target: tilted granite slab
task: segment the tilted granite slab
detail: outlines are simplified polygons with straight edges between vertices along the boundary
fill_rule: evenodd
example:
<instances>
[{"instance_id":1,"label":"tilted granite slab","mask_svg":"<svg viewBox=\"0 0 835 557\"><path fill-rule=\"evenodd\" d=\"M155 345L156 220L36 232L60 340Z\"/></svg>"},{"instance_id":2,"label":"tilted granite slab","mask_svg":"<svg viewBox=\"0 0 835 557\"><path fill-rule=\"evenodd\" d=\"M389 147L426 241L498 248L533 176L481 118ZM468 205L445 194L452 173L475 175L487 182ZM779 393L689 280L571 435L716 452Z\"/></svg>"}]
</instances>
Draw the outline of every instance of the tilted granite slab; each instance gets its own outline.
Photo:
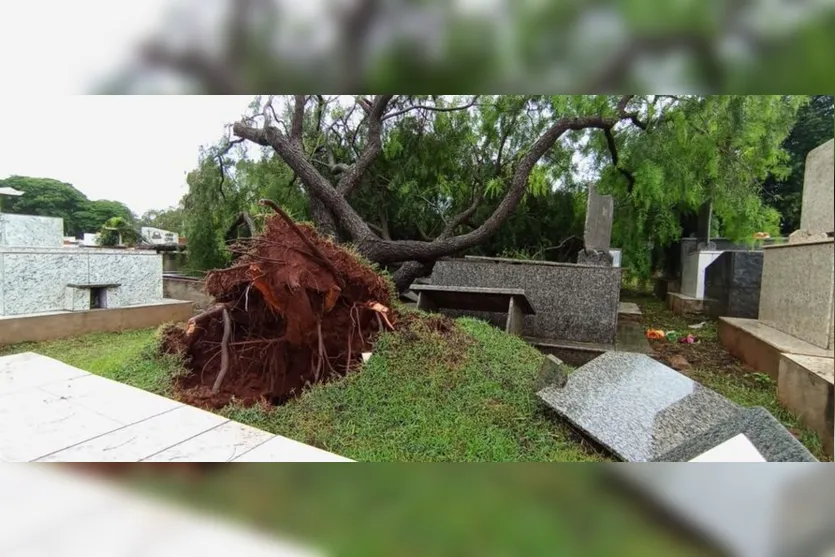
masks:
<instances>
[{"instance_id":1,"label":"tilted granite slab","mask_svg":"<svg viewBox=\"0 0 835 557\"><path fill-rule=\"evenodd\" d=\"M740 434L745 436L768 462L817 462L814 456L775 418L765 408L755 407L745 409L708 430L686 441L655 460L659 462L688 462L711 449L720 445Z\"/></svg>"},{"instance_id":2,"label":"tilted granite slab","mask_svg":"<svg viewBox=\"0 0 835 557\"><path fill-rule=\"evenodd\" d=\"M542 400L567 420L623 460L638 462L652 461L689 439L705 432L715 425L737 414L741 410L737 405L713 391L643 354L619 352L607 352L579 368L571 374L564 388L549 386L537 393Z\"/></svg>"}]
</instances>

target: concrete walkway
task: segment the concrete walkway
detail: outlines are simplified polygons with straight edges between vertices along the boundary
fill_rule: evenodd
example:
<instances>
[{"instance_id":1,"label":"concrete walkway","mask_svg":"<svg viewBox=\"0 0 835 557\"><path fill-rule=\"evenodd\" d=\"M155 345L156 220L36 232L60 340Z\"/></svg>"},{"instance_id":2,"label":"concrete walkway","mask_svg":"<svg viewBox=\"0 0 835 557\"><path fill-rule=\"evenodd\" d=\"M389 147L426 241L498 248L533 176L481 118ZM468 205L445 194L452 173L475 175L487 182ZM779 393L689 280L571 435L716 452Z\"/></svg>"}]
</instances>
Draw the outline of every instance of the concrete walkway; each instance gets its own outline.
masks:
<instances>
[{"instance_id":1,"label":"concrete walkway","mask_svg":"<svg viewBox=\"0 0 835 557\"><path fill-rule=\"evenodd\" d=\"M308 445L262 431L211 413L104 378L41 355L30 352L0 357L0 462L50 461L55 462L299 462L350 461L344 458Z\"/></svg>"},{"instance_id":2,"label":"concrete walkway","mask_svg":"<svg viewBox=\"0 0 835 557\"><path fill-rule=\"evenodd\" d=\"M187 510L74 471L52 467L7 465L0 476L0 514L3 518L3 526L0 530L0 555L7 557L100 557L109 556L144 557L179 557L183 556L224 557L235 555L250 557L320 557L324 555L319 549L299 544L296 540L281 539L234 522L220 519L208 514Z\"/></svg>"}]
</instances>

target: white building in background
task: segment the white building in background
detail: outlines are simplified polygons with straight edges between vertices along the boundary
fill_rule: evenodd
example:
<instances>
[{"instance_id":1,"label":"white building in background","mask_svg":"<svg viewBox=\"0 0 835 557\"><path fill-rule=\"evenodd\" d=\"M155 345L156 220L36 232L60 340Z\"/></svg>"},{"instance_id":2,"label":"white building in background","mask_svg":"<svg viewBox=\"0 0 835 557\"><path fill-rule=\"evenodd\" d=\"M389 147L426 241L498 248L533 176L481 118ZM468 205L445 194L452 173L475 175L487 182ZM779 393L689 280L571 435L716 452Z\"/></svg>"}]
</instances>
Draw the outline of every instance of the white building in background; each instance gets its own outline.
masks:
<instances>
[{"instance_id":1,"label":"white building in background","mask_svg":"<svg viewBox=\"0 0 835 557\"><path fill-rule=\"evenodd\" d=\"M79 245L87 247L95 247L99 245L98 241L99 241L100 233L83 233L83 239L79 241Z\"/></svg>"},{"instance_id":2,"label":"white building in background","mask_svg":"<svg viewBox=\"0 0 835 557\"><path fill-rule=\"evenodd\" d=\"M152 227L141 227L140 232L144 240L153 245L163 245L178 244L179 238L177 233Z\"/></svg>"}]
</instances>

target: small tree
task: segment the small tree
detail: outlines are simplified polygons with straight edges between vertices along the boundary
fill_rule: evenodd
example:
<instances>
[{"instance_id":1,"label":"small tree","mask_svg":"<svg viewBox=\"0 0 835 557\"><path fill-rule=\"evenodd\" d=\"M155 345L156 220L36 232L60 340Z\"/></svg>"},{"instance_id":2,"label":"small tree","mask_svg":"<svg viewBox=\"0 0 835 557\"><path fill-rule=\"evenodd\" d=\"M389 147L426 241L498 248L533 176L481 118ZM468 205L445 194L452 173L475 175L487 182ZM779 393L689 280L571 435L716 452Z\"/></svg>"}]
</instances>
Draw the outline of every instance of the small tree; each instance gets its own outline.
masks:
<instances>
[{"instance_id":1,"label":"small tree","mask_svg":"<svg viewBox=\"0 0 835 557\"><path fill-rule=\"evenodd\" d=\"M102 246L134 245L140 240L140 234L135 230L131 226L123 217L112 217L104 223L99 232L98 244Z\"/></svg>"}]
</instances>

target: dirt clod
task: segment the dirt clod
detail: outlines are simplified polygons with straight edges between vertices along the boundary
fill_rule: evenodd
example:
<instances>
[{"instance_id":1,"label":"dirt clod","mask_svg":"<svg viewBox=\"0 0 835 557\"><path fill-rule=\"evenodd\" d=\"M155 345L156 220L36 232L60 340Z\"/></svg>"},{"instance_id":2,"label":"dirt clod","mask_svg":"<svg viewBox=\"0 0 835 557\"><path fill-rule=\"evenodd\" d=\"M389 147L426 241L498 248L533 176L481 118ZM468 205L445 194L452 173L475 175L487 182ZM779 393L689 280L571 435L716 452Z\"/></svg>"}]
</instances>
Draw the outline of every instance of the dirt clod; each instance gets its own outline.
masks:
<instances>
[{"instance_id":1,"label":"dirt clod","mask_svg":"<svg viewBox=\"0 0 835 557\"><path fill-rule=\"evenodd\" d=\"M234 399L246 405L261 403L280 404L300 394L304 386L344 375L362 361L362 352L369 352L380 331L396 327L397 317L391 309L391 294L383 278L345 249L318 235L312 227L294 223L283 215L272 215L266 218L264 233L232 248L240 255L229 268L212 271L206 276L205 289L218 305L191 320L185 327L171 327L163 332L162 351L183 356L189 372L179 379L180 398L192 404L218 408ZM214 390L213 386L221 372L223 344L228 348L228 370ZM224 344L224 316L228 313L232 332Z\"/></svg>"},{"instance_id":2,"label":"dirt clod","mask_svg":"<svg viewBox=\"0 0 835 557\"><path fill-rule=\"evenodd\" d=\"M682 356L678 354L672 355L669 360L670 366L679 371L684 371L688 370L692 368L691 364Z\"/></svg>"}]
</instances>

